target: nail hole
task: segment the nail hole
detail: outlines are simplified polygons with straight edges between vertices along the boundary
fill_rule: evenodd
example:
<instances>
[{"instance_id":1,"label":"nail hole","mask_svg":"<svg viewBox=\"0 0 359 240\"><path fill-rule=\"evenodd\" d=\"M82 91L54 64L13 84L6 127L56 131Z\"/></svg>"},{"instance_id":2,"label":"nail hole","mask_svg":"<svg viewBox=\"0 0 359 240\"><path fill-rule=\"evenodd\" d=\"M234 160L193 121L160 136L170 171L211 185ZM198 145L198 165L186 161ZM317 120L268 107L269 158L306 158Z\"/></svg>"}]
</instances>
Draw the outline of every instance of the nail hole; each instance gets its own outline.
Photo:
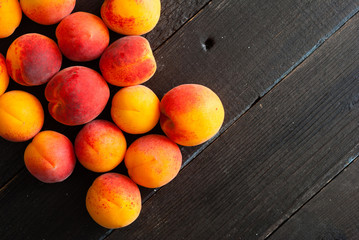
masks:
<instances>
[{"instance_id":1,"label":"nail hole","mask_svg":"<svg viewBox=\"0 0 359 240\"><path fill-rule=\"evenodd\" d=\"M209 51L214 45L215 43L214 39L210 38L208 38L202 45L202 46L205 51Z\"/></svg>"}]
</instances>

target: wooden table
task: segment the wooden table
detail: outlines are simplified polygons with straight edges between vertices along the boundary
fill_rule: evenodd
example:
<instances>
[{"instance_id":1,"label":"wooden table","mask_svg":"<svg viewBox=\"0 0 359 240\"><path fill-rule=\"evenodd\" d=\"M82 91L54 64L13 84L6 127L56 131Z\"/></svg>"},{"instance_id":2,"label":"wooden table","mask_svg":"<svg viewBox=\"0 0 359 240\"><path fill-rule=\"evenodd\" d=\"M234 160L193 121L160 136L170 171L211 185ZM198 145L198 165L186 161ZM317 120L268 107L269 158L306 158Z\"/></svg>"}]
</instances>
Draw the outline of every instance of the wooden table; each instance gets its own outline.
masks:
<instances>
[{"instance_id":1,"label":"wooden table","mask_svg":"<svg viewBox=\"0 0 359 240\"><path fill-rule=\"evenodd\" d=\"M359 159L359 5L359 0L271 0L192 0L184 1L162 0L162 15L159 23L153 31L145 36L153 47L158 66L155 76L146 83L160 98L173 87L186 83L200 83L214 90L222 100L226 112L225 121L218 135L210 141L197 147L181 147L183 158L183 169L171 183L157 190L141 188L143 208L139 218L131 226L116 230L103 229L89 217L85 207L85 198L87 190L97 175L77 164L74 172L64 183L44 184L32 177L24 167L23 152L28 143L11 143L0 139L0 239L87 239L243 239L299 239L359 239ZM43 87L23 87L12 81L8 90L19 89L27 91L38 97L42 103L46 114L44 130L55 130L65 134L73 141L82 126L70 127L58 123L49 116ZM21 25L11 37L0 40L0 52L5 55L8 47L13 40L24 33L37 32L55 39L55 26L40 26L24 16ZM102 0L78 0L75 11L86 11L99 15ZM74 65L84 65L99 71L98 60L87 63L76 63L64 59L62 68ZM110 120L109 104L99 118ZM113 171L127 174L123 163ZM125 135L129 144L139 136ZM120 35L111 32L111 42L119 39ZM111 96L120 88L111 86ZM158 126L150 133L162 133Z\"/></svg>"}]
</instances>

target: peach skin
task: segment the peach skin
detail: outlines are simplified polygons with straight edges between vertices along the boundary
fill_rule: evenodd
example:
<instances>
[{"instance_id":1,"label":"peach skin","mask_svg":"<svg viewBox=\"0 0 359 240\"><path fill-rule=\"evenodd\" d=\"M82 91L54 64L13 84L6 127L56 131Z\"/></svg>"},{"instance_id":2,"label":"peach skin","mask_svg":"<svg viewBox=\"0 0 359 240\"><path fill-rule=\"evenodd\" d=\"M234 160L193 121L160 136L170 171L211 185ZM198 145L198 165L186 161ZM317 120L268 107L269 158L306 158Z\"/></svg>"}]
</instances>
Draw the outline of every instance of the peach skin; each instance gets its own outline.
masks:
<instances>
[{"instance_id":1,"label":"peach skin","mask_svg":"<svg viewBox=\"0 0 359 240\"><path fill-rule=\"evenodd\" d=\"M127 148L126 140L121 130L114 124L108 121L102 120L94 120L84 126L75 139L75 153L80 163L89 170L96 172L105 172L113 169L122 162Z\"/></svg>"},{"instance_id":2,"label":"peach skin","mask_svg":"<svg viewBox=\"0 0 359 240\"><path fill-rule=\"evenodd\" d=\"M49 103L48 107L51 115L54 119L63 124L72 126L84 124L93 120L102 112L106 105L110 94L109 88L106 82L99 73L89 68L80 66L74 66L62 70L59 72L50 80L45 89L45 96Z\"/></svg>"},{"instance_id":3,"label":"peach skin","mask_svg":"<svg viewBox=\"0 0 359 240\"><path fill-rule=\"evenodd\" d=\"M25 15L35 22L44 25L50 25L55 24L61 21L61 20L72 12L76 4L76 0L20 0L21 7Z\"/></svg>"},{"instance_id":4,"label":"peach skin","mask_svg":"<svg viewBox=\"0 0 359 240\"><path fill-rule=\"evenodd\" d=\"M22 11L19 3L18 0L7 0L5 1L1 1L0 8L0 38L5 38L10 36L20 24L22 17Z\"/></svg>"},{"instance_id":5,"label":"peach skin","mask_svg":"<svg viewBox=\"0 0 359 240\"><path fill-rule=\"evenodd\" d=\"M97 177L87 192L86 201L86 207L88 212L94 221L103 227L111 229L124 227L135 221L139 215L141 210L141 195L138 186L129 178L123 175L115 173L107 173Z\"/></svg>"},{"instance_id":6,"label":"peach skin","mask_svg":"<svg viewBox=\"0 0 359 240\"><path fill-rule=\"evenodd\" d=\"M106 26L100 18L92 14L84 12L76 12L64 18L56 28L56 35L61 52L68 58L73 61L77 61L81 62L90 61L99 58L109 43L109 32Z\"/></svg>"},{"instance_id":7,"label":"peach skin","mask_svg":"<svg viewBox=\"0 0 359 240\"><path fill-rule=\"evenodd\" d=\"M32 86L44 84L60 70L62 62L62 56L60 51L55 42L51 39L43 35L34 33L26 34L19 37L11 44L7 52L6 58L7 70L12 79L18 83L25 86Z\"/></svg>"},{"instance_id":8,"label":"peach skin","mask_svg":"<svg viewBox=\"0 0 359 240\"><path fill-rule=\"evenodd\" d=\"M128 170L129 177L136 183L147 188L155 188L163 186L175 178L181 168L182 160L182 156L179 148L176 144L166 137L164 136L152 134L152 135L143 136L131 144L126 153L125 158L125 164Z\"/></svg>"},{"instance_id":9,"label":"peach skin","mask_svg":"<svg viewBox=\"0 0 359 240\"><path fill-rule=\"evenodd\" d=\"M196 84L184 84L174 88L164 95L161 101L160 106L161 113L160 120L160 124L162 129L171 140L183 146L193 146L198 145L208 140L218 132L224 121L224 110L220 98L211 90L204 86Z\"/></svg>"},{"instance_id":10,"label":"peach skin","mask_svg":"<svg viewBox=\"0 0 359 240\"><path fill-rule=\"evenodd\" d=\"M32 141L27 147L25 151L24 158L25 166L32 175L39 180L46 183L51 183L62 182L70 176L74 169L76 161L74 150L71 141L65 136L54 131L44 131L37 134Z\"/></svg>"},{"instance_id":11,"label":"peach skin","mask_svg":"<svg viewBox=\"0 0 359 240\"><path fill-rule=\"evenodd\" d=\"M140 36L128 36L119 39L110 45L104 52L100 59L100 63L99 64L101 72L106 81L114 85L123 87L137 85L145 82L153 76L156 70L156 63L149 42L144 38Z\"/></svg>"},{"instance_id":12,"label":"peach skin","mask_svg":"<svg viewBox=\"0 0 359 240\"><path fill-rule=\"evenodd\" d=\"M22 91L15 90L7 92L0 96L0 136L7 140L15 142L19 142L26 141L30 139L36 135L41 129L43 125L44 119L44 112L41 104L38 99L34 96L26 92Z\"/></svg>"},{"instance_id":13,"label":"peach skin","mask_svg":"<svg viewBox=\"0 0 359 240\"><path fill-rule=\"evenodd\" d=\"M121 34L126 35L141 35L146 33L152 30L156 25L159 19L161 10L161 5L160 0L105 0L101 8L101 16L104 21L109 28L114 31Z\"/></svg>"},{"instance_id":14,"label":"peach skin","mask_svg":"<svg viewBox=\"0 0 359 240\"><path fill-rule=\"evenodd\" d=\"M160 115L159 104L159 100L155 94L152 90L142 85L138 85L136 86L126 87L119 90L114 96L112 102L111 111L111 115L113 120L120 129L128 133L133 134L142 134L147 132L151 130L157 123L159 119Z\"/></svg>"},{"instance_id":15,"label":"peach skin","mask_svg":"<svg viewBox=\"0 0 359 240\"><path fill-rule=\"evenodd\" d=\"M6 64L4 56L0 53L0 96L5 92L8 86L9 82L9 74L8 76Z\"/></svg>"}]
</instances>

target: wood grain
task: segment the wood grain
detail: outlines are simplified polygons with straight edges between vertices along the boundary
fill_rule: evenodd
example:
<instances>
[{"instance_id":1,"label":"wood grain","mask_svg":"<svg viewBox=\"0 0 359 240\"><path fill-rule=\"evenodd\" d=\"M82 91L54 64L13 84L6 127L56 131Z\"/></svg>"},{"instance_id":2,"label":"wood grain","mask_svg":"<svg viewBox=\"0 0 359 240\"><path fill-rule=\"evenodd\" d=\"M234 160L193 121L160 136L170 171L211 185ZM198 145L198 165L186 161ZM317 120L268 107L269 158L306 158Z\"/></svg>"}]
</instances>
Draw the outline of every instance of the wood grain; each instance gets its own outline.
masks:
<instances>
[{"instance_id":1,"label":"wood grain","mask_svg":"<svg viewBox=\"0 0 359 240\"><path fill-rule=\"evenodd\" d=\"M263 2L258 0L254 1L216 0L207 5L190 21L178 30L169 30L168 35L175 34L154 52L158 63L158 70L153 79L146 83L161 98L165 92L177 85L190 82L200 83L213 89L222 98L226 111L225 124L220 133L224 132L260 97L270 90L294 67L299 64L358 10L358 1L290 1L280 0ZM0 140L0 153L3 157L0 167L2 185L12 179L0 192L0 211L6 218L0 218L0 235L5 239L97 239L106 236L109 232L95 224L86 213L84 202L86 192L91 183L98 174L88 172L78 164L72 176L62 184L47 185L38 182L23 169L22 153L27 143L13 144ZM80 127L69 128L59 124L47 116L44 128L65 132L70 139L74 139ZM185 12L191 14L197 12L187 3L170 1L174 12L164 9L169 17L180 16ZM193 159L211 143L192 148L182 148L185 165ZM46 102L43 96L43 87L36 87L29 90L39 98L46 109ZM77 1L84 5L90 4L91 12L98 13L99 2ZM31 21L24 19L26 29L20 29L16 34L34 30ZM213 172L222 173L211 159L212 165L206 175L212 176ZM143 199L147 199L155 191L141 188ZM55 28L39 27L41 33L52 35ZM232 145L225 151L232 151L232 157L237 158L238 146ZM223 142L216 146L219 141L214 141L212 145L215 152L220 148L224 151ZM225 158L221 163L224 170L233 166ZM0 51L4 53L10 42L0 42ZM182 21L177 19L169 19L164 25L172 25ZM98 61L83 64L98 70ZM109 119L109 104L100 118ZM192 179L190 184L183 185L183 191L201 179ZM222 182L213 182L213 189L221 189ZM246 144L254 145L259 138L247 140ZM272 125L267 125L267 130L262 129L263 133L272 131ZM123 164L114 171L126 172ZM184 230L192 226L185 222L180 229ZM9 89L22 89L13 82ZM282 102L291 99L291 95L278 99ZM201 8L207 2L193 1ZM186 212L187 205L185 205L175 210ZM283 141L279 135L272 144ZM65 59L63 67L73 64ZM135 137L126 135L130 143ZM153 36L153 45L158 36ZM154 132L160 132L158 125ZM117 91L116 87L111 87L112 91ZM186 169L192 169L191 163ZM156 222L156 217L150 220ZM234 130L233 134L239 134Z\"/></svg>"},{"instance_id":2,"label":"wood grain","mask_svg":"<svg viewBox=\"0 0 359 240\"><path fill-rule=\"evenodd\" d=\"M282 239L289 240L298 240L302 239L311 240L316 240L320 239L327 240L333 240L338 239L342 240L351 239L357 239L359 235L359 229L357 221L359 217L359 207L358 203L359 195L359 163L358 158L342 172L326 186L302 208L296 213L275 232L267 239L272 240Z\"/></svg>"},{"instance_id":3,"label":"wood grain","mask_svg":"<svg viewBox=\"0 0 359 240\"><path fill-rule=\"evenodd\" d=\"M314 195L354 159L359 156L359 64L359 16L358 14L325 43L287 77L260 100L227 131L185 168L175 180L161 189L145 203L141 216L136 222L127 228L113 232L108 239L246 239L264 239ZM340 218L341 214L337 211L333 216ZM287 230L286 234L291 234L291 229Z\"/></svg>"}]
</instances>

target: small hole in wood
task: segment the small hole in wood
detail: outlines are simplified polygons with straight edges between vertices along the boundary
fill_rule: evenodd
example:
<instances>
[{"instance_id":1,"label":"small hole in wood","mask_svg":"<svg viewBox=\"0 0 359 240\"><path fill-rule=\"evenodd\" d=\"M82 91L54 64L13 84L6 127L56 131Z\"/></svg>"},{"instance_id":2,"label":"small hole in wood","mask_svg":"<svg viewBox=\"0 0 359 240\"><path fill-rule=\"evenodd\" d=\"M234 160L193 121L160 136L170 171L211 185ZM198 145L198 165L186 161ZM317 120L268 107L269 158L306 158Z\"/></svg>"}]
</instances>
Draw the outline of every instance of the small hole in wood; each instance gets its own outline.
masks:
<instances>
[{"instance_id":1,"label":"small hole in wood","mask_svg":"<svg viewBox=\"0 0 359 240\"><path fill-rule=\"evenodd\" d=\"M214 45L215 43L214 39L210 38L208 38L202 45L202 46L205 51L209 51Z\"/></svg>"}]
</instances>

